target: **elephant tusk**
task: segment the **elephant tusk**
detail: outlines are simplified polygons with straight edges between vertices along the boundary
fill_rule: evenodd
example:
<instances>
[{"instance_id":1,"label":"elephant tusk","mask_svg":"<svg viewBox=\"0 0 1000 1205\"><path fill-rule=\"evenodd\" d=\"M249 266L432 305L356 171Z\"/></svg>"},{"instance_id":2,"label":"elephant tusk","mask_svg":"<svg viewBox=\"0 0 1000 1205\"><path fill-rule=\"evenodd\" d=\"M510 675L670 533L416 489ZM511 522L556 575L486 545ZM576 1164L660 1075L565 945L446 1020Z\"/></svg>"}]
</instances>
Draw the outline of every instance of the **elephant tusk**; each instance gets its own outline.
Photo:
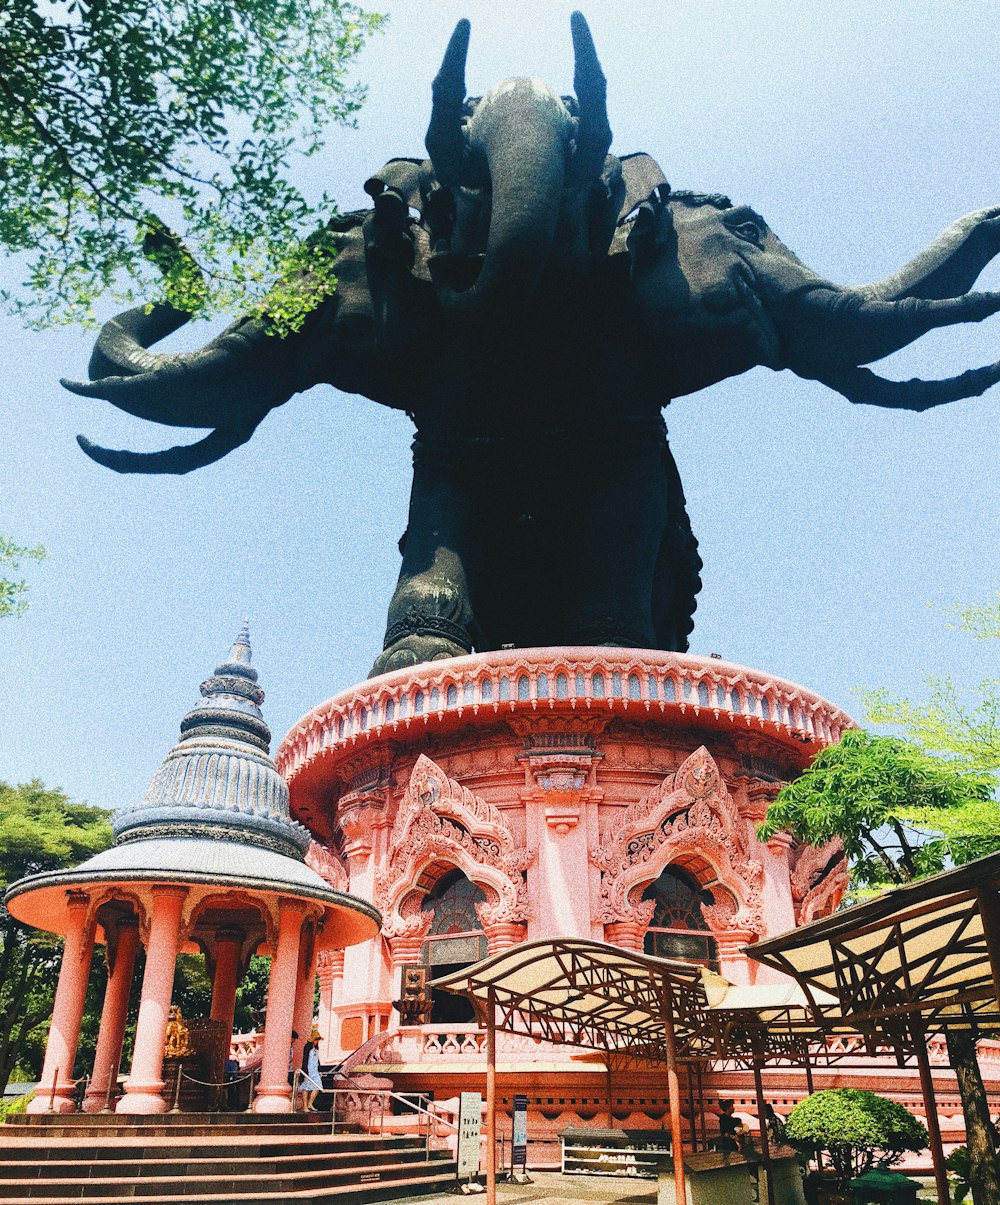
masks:
<instances>
[{"instance_id":1,"label":"elephant tusk","mask_svg":"<svg viewBox=\"0 0 1000 1205\"><path fill-rule=\"evenodd\" d=\"M603 168L613 138L607 112L607 86L590 29L582 13L575 10L571 16L571 29L574 51L574 89L577 98L579 113L575 155L569 173L574 181L585 182L598 178Z\"/></svg>"},{"instance_id":2,"label":"elephant tusk","mask_svg":"<svg viewBox=\"0 0 1000 1205\"><path fill-rule=\"evenodd\" d=\"M929 381L916 378L905 381L895 381L880 377L868 369L857 367L817 376L818 381L839 393L853 403L921 412L939 405L981 395L1000 380L1000 361L947 379Z\"/></svg>"},{"instance_id":3,"label":"elephant tusk","mask_svg":"<svg viewBox=\"0 0 1000 1205\"><path fill-rule=\"evenodd\" d=\"M145 453L108 449L95 444L81 434L76 437L80 447L86 455L99 464L121 474L170 474L181 475L213 463L250 439L259 424L259 420L250 426L229 429L219 428L194 444L177 446L157 452Z\"/></svg>"},{"instance_id":4,"label":"elephant tusk","mask_svg":"<svg viewBox=\"0 0 1000 1205\"><path fill-rule=\"evenodd\" d=\"M468 19L462 19L457 24L450 38L441 67L432 84L432 112L425 140L425 145L438 181L444 186L454 186L460 182L466 151L466 143L462 128L462 115L465 98L465 68L471 28Z\"/></svg>"}]
</instances>

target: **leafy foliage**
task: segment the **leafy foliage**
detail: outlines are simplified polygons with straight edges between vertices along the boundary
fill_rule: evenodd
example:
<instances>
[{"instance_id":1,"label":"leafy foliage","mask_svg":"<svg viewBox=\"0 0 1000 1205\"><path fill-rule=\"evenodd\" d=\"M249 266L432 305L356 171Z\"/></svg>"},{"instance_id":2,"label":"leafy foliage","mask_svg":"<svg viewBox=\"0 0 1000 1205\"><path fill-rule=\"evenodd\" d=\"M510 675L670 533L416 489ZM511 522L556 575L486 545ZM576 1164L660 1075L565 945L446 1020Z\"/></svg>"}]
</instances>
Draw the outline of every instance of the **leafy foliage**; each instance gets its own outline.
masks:
<instances>
[{"instance_id":1,"label":"leafy foliage","mask_svg":"<svg viewBox=\"0 0 1000 1205\"><path fill-rule=\"evenodd\" d=\"M971 1166L969 1152L967 1146L961 1146L954 1149L945 1160L945 1165L955 1176L953 1187L953 1199L954 1205L961 1205L967 1199L971 1186Z\"/></svg>"},{"instance_id":2,"label":"leafy foliage","mask_svg":"<svg viewBox=\"0 0 1000 1205\"><path fill-rule=\"evenodd\" d=\"M0 618L11 616L20 617L28 607L27 597L28 583L22 578L11 579L0 576ZM23 560L40 561L46 559L48 554L44 547L40 545L30 548L17 545L7 537L0 535L0 569L7 570L17 573Z\"/></svg>"},{"instance_id":3,"label":"leafy foliage","mask_svg":"<svg viewBox=\"0 0 1000 1205\"><path fill-rule=\"evenodd\" d=\"M869 722L899 726L920 747L946 756L972 769L993 772L1000 770L1000 678L987 678L971 691L962 692L950 677L931 677L927 679L928 697L923 703L914 703L907 699L893 699L885 689L866 692L862 697ZM999 591L993 601L986 604L955 608L955 627L979 640L1000 640L1000 595Z\"/></svg>"},{"instance_id":4,"label":"leafy foliage","mask_svg":"<svg viewBox=\"0 0 1000 1205\"><path fill-rule=\"evenodd\" d=\"M271 960L268 956L256 955L251 958L247 972L237 989L234 1028L239 1032L248 1032L253 1029L263 1028Z\"/></svg>"},{"instance_id":5,"label":"leafy foliage","mask_svg":"<svg viewBox=\"0 0 1000 1205\"><path fill-rule=\"evenodd\" d=\"M62 791L45 788L38 780L18 786L0 783L0 896L13 881L29 875L73 865L99 852L112 842L107 812L89 805L71 803ZM30 1073L37 1073L44 1044L44 1023L50 1019L63 942L52 935L24 928L0 905L0 1089L6 1085L16 1064L23 1062ZM95 957L94 975L100 977L99 958Z\"/></svg>"},{"instance_id":6,"label":"leafy foliage","mask_svg":"<svg viewBox=\"0 0 1000 1205\"><path fill-rule=\"evenodd\" d=\"M26 265L23 294L2 293L5 304L37 325L93 319L92 300L108 290L121 302L164 296L178 308L192 313L261 304L269 281L308 268L302 290L283 288L273 304L279 328L295 326L332 282L332 259L322 241L305 244L305 236L336 210L326 193L311 204L286 177L294 155L316 154L331 123L352 123L365 90L347 81L347 68L384 18L339 0L52 0L5 0L0 15L0 242ZM193 255L173 258L160 278L144 236L167 227L177 231Z\"/></svg>"},{"instance_id":7,"label":"leafy foliage","mask_svg":"<svg viewBox=\"0 0 1000 1205\"><path fill-rule=\"evenodd\" d=\"M831 1089L813 1093L793 1108L786 1122L787 1138L806 1153L827 1152L839 1177L846 1180L863 1174L877 1162L893 1162L905 1152L925 1150L929 1141L926 1128L900 1104L871 1092L851 1089Z\"/></svg>"},{"instance_id":8,"label":"leafy foliage","mask_svg":"<svg viewBox=\"0 0 1000 1205\"><path fill-rule=\"evenodd\" d=\"M29 1092L12 1100L4 1101L0 1101L0 1125L9 1117L22 1115L26 1112L28 1103L34 1098L34 1092Z\"/></svg>"},{"instance_id":9,"label":"leafy foliage","mask_svg":"<svg viewBox=\"0 0 1000 1205\"><path fill-rule=\"evenodd\" d=\"M943 869L949 861L961 862L1000 847L1000 815L992 797L993 781L991 775L935 757L911 742L852 729L838 743L823 750L800 777L780 791L757 832L763 841L785 828L798 839L817 846L839 836L851 863L853 885L865 888L906 882Z\"/></svg>"}]
</instances>

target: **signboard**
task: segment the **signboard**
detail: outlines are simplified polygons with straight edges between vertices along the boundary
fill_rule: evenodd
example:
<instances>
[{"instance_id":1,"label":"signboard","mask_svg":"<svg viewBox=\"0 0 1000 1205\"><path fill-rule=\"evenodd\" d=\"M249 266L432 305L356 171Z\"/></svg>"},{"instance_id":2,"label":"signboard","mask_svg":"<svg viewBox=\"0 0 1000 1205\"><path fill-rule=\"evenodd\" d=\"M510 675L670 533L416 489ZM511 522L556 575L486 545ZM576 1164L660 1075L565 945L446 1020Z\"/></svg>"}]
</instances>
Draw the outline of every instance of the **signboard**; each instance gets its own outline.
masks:
<instances>
[{"instance_id":1,"label":"signboard","mask_svg":"<svg viewBox=\"0 0 1000 1205\"><path fill-rule=\"evenodd\" d=\"M519 1166L523 1174L526 1170L527 1140L527 1095L515 1095L513 1099L511 1173L516 1173Z\"/></svg>"},{"instance_id":2,"label":"signboard","mask_svg":"<svg viewBox=\"0 0 1000 1205\"><path fill-rule=\"evenodd\" d=\"M482 1096L477 1092L462 1092L460 1096L460 1106L457 1160L457 1174L459 1178L476 1176L479 1170Z\"/></svg>"}]
</instances>

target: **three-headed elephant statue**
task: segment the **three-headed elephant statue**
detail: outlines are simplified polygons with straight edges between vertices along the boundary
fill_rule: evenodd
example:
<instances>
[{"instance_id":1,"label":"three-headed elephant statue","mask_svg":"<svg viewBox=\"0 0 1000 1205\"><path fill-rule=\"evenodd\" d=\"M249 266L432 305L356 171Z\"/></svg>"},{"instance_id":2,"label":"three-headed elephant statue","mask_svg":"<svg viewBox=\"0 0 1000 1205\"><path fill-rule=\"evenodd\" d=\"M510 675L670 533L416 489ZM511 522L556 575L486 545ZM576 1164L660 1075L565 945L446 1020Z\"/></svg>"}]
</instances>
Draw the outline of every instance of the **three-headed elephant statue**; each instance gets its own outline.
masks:
<instances>
[{"instance_id":1,"label":"three-headed elephant statue","mask_svg":"<svg viewBox=\"0 0 1000 1205\"><path fill-rule=\"evenodd\" d=\"M864 367L942 325L980 320L1000 310L1000 294L968 292L1000 247L1000 206L962 217L895 276L863 287L841 288L806 268L754 211L721 197L674 190L649 155L612 156L605 81L586 22L574 13L575 94L564 98L536 80L508 79L477 100L464 95L469 22L458 24L433 87L426 159L394 159L366 183L372 207L332 221L329 232L338 249L336 286L296 333L279 339L260 318L242 318L199 351L170 355L147 350L188 317L164 305L129 310L104 326L90 364L90 382L68 387L158 423L212 429L199 443L149 454L104 450L80 438L87 455L118 472L183 473L214 461L248 439L268 411L321 382L409 413L415 425L413 485L399 579L375 673L500 645L604 644L686 650L702 567L661 413L669 401L760 365L820 381L855 402L917 410L981 393L1000 378L1000 363L941 381L889 381Z\"/></svg>"}]
</instances>

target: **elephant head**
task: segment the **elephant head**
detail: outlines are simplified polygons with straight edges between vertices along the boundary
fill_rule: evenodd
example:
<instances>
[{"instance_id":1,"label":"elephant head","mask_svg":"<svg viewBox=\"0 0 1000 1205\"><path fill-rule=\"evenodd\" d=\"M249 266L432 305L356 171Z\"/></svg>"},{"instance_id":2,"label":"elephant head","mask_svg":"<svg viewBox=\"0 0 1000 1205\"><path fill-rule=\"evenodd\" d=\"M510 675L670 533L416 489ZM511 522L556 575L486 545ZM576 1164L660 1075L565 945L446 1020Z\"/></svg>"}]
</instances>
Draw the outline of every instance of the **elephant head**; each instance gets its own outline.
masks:
<instances>
[{"instance_id":1,"label":"elephant head","mask_svg":"<svg viewBox=\"0 0 1000 1205\"><path fill-rule=\"evenodd\" d=\"M942 381L888 381L861 367L901 349L937 326L982 320L1000 310L1000 293L967 293L981 270L1000 250L1000 208L984 209L958 220L903 269L886 280L861 287L841 287L815 273L772 233L766 222L748 206L735 207L725 197L672 192L649 197L618 235L629 253L631 284L636 311L661 348L672 396L687 394L760 364L820 381L854 401L917 410L981 393L1000 379L1000 364L989 365Z\"/></svg>"},{"instance_id":2,"label":"elephant head","mask_svg":"<svg viewBox=\"0 0 1000 1205\"><path fill-rule=\"evenodd\" d=\"M392 369L373 370L372 361L377 358L376 311L369 283L363 214L348 214L331 224L328 234L338 249L336 292L317 307L300 330L281 339L270 333L261 317L242 317L197 351L162 354L147 349L187 322L191 316L165 304L131 309L104 324L89 363L90 381L61 381L66 388L82 396L103 399L129 414L168 426L212 429L201 441L145 454L100 447L81 435L76 438L83 451L96 462L117 472L183 474L215 462L248 440L269 412L297 393L323 382L354 393L377 393L380 403L404 410L408 402L405 382Z\"/></svg>"},{"instance_id":3,"label":"elephant head","mask_svg":"<svg viewBox=\"0 0 1000 1205\"><path fill-rule=\"evenodd\" d=\"M571 23L575 60L574 97L561 98L545 84L529 78L511 78L489 90L481 99L465 100L465 65L470 29L468 21L458 22L433 85L433 107L425 142L440 192L428 200L433 245L429 266L442 305L455 311L522 302L548 267L564 272L585 261L603 226L606 233L604 252L613 232L617 207L608 188L600 185L611 140L606 107L606 83L587 23L580 12L573 13ZM592 190L606 195L605 221L592 211Z\"/></svg>"}]
</instances>

